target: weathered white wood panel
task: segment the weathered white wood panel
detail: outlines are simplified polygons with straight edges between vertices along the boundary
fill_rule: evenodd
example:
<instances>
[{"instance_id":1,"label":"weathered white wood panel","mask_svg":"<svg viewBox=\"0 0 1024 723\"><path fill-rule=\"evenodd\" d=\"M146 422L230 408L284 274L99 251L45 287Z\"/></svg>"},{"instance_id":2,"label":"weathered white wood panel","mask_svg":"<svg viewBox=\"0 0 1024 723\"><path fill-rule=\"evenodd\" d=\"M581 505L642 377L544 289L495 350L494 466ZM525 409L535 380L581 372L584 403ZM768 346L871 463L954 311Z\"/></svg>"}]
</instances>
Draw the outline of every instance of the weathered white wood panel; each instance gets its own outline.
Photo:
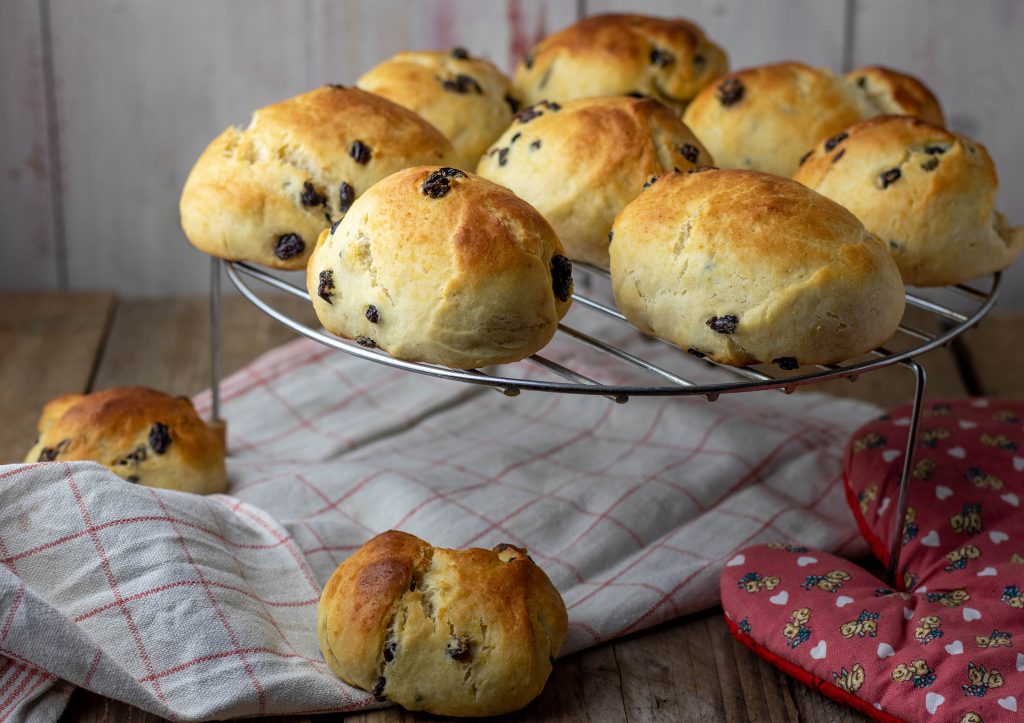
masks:
<instances>
[{"instance_id":1,"label":"weathered white wood panel","mask_svg":"<svg viewBox=\"0 0 1024 723\"><path fill-rule=\"evenodd\" d=\"M839 70L843 64L846 3L842 0L639 0L629 2L618 0L586 0L585 7L587 14L611 12L634 12L654 15L684 17L700 25L712 40L726 49L733 69L786 60L795 60Z\"/></svg>"},{"instance_id":2,"label":"weathered white wood panel","mask_svg":"<svg viewBox=\"0 0 1024 723\"><path fill-rule=\"evenodd\" d=\"M57 288L60 280L58 269L58 245L54 219L54 206L46 88L47 84L41 8L39 0L6 0L0 4L0 110L0 127L3 131L0 147L0 227L0 289Z\"/></svg>"},{"instance_id":3,"label":"weathered white wood panel","mask_svg":"<svg viewBox=\"0 0 1024 723\"><path fill-rule=\"evenodd\" d=\"M186 175L205 145L230 124L246 121L251 110L327 82L350 83L372 65L399 50L462 44L477 52L486 52L503 66L552 26L568 24L575 18L575 0L476 2L472 0L435 0L413 3L312 0L284 3L274 0L225 0L214 3L197 0L106 0L98 2L54 4L53 23L61 148L65 161L65 193L71 285L75 288L110 288L127 295L153 295L202 292L207 284L207 259L187 243L179 228L177 203Z\"/></svg>"},{"instance_id":4,"label":"weathered white wood panel","mask_svg":"<svg viewBox=\"0 0 1024 723\"><path fill-rule=\"evenodd\" d=\"M1024 112L1024 2L1020 0L987 0L967 3L960 0L855 0L853 58L855 65L877 63L903 69L923 79L941 99L951 128L984 143L995 161L1000 178L999 206L1015 225L1024 224L1024 147L1021 117ZM1024 261L1016 263L1007 276L999 309L1024 308Z\"/></svg>"}]
</instances>

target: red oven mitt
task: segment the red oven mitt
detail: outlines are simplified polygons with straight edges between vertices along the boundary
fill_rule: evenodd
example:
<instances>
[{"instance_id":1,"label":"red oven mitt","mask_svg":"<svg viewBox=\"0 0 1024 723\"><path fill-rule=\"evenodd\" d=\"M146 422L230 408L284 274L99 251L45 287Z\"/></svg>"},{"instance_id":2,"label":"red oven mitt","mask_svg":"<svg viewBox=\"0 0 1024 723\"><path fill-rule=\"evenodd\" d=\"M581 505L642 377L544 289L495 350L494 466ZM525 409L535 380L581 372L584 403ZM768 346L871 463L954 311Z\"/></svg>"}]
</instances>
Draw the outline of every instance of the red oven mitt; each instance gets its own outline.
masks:
<instances>
[{"instance_id":1,"label":"red oven mitt","mask_svg":"<svg viewBox=\"0 0 1024 723\"><path fill-rule=\"evenodd\" d=\"M925 404L913 464L909 506L903 527L904 546L899 561L899 591L845 559L794 545L763 545L746 548L727 563L720 580L727 624L740 642L793 677L879 720L987 722L1024 719L1024 403L979 399ZM887 560L911 408L904 406L861 428L847 446L845 461L846 493L859 527L883 565Z\"/></svg>"}]
</instances>

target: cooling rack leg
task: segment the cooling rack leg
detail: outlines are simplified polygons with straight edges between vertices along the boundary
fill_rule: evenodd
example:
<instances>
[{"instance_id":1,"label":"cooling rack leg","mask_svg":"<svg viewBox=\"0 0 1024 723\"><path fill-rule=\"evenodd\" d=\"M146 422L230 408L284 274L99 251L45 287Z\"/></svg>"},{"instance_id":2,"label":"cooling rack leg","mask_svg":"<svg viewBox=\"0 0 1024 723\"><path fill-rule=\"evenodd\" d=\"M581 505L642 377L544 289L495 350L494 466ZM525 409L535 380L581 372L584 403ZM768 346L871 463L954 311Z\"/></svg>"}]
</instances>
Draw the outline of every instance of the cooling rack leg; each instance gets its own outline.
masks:
<instances>
[{"instance_id":1,"label":"cooling rack leg","mask_svg":"<svg viewBox=\"0 0 1024 723\"><path fill-rule=\"evenodd\" d=\"M886 575L886 582L891 586L896 587L899 558L903 545L903 530L907 507L909 502L909 490L913 459L926 384L926 373L924 367L915 361L911 360L903 363L915 373L915 391L906 446L901 474L898 501L896 506L888 565Z\"/></svg>"},{"instance_id":2,"label":"cooling rack leg","mask_svg":"<svg viewBox=\"0 0 1024 723\"><path fill-rule=\"evenodd\" d=\"M211 422L215 425L221 425L220 404L220 378L221 374L220 363L221 339L222 332L221 325L221 260L215 257L211 257L210 296L210 337L211 403Z\"/></svg>"}]
</instances>

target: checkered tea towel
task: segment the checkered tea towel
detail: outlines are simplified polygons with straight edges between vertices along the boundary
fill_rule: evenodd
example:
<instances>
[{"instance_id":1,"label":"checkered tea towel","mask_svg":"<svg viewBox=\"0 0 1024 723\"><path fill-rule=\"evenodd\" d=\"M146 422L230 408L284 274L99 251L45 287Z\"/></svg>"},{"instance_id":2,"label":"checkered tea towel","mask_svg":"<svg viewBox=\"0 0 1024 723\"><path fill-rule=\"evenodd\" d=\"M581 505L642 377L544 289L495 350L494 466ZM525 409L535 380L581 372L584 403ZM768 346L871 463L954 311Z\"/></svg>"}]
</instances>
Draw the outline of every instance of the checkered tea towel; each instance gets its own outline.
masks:
<instances>
[{"instance_id":1,"label":"checkered tea towel","mask_svg":"<svg viewBox=\"0 0 1024 723\"><path fill-rule=\"evenodd\" d=\"M604 398L530 392L513 399L487 389L395 370L299 340L267 354L223 382L223 412L228 422L230 494L204 497L131 485L90 462L0 466L0 720L54 721L77 685L170 718L184 720L348 710L375 705L368 694L341 683L323 663L314 630L320 589L337 565L370 536L391 528L405 530L442 547L492 546L504 541L527 547L563 595L571 621L564 655L717 603L720 566L739 548L761 541L789 541L850 555L864 552L840 484L841 453L848 434L879 411L870 405L809 393L724 395L714 404L700 398L634 398L622 407ZM544 354L604 382L637 380L567 339L551 344ZM699 381L723 380L722 373L675 350L661 349L622 330L622 343ZM201 412L209 411L208 392L195 400Z\"/></svg>"}]
</instances>

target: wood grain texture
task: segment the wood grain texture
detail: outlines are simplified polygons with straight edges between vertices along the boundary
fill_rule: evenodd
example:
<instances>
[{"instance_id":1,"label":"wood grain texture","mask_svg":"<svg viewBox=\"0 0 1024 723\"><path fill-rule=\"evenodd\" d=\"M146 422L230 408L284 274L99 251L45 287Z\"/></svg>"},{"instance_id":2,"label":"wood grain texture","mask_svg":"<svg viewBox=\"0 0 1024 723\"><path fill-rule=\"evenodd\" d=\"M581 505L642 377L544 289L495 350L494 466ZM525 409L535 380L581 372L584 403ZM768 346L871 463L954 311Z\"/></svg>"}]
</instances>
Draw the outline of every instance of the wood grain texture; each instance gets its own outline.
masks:
<instances>
[{"instance_id":1,"label":"wood grain texture","mask_svg":"<svg viewBox=\"0 0 1024 723\"><path fill-rule=\"evenodd\" d=\"M52 398L61 394L83 392L89 386L115 304L113 295L108 293L84 293L65 295L46 293L0 293L0 397L0 463L22 462L36 435L36 427L43 405Z\"/></svg>"},{"instance_id":2,"label":"wood grain texture","mask_svg":"<svg viewBox=\"0 0 1024 723\"><path fill-rule=\"evenodd\" d=\"M920 77L939 96L951 128L984 144L994 159L1000 176L999 206L1015 225L1024 224L1024 156L1019 119L1024 101L1024 42L1024 4L1018 0L991 0L968 4L957 0L855 0L852 57L854 65L883 64L904 70ZM1000 309L1024 309L1024 265L1019 263L1008 273Z\"/></svg>"},{"instance_id":3,"label":"wood grain texture","mask_svg":"<svg viewBox=\"0 0 1024 723\"><path fill-rule=\"evenodd\" d=\"M1024 313L994 314L982 321L978 327L964 335L964 344L971 372L976 381L981 394L1003 398L1024 398L1024 343Z\"/></svg>"},{"instance_id":4,"label":"wood grain texture","mask_svg":"<svg viewBox=\"0 0 1024 723\"><path fill-rule=\"evenodd\" d=\"M586 14L620 11L687 18L701 26L713 41L725 48L729 56L731 68L736 69L772 62L796 59L814 65L827 66L838 71L843 65L845 33L845 1L822 2L815 0L694 0L684 3L674 0L638 0L626 3L619 0L585 0Z\"/></svg>"},{"instance_id":5,"label":"wood grain texture","mask_svg":"<svg viewBox=\"0 0 1024 723\"><path fill-rule=\"evenodd\" d=\"M40 0L11 0L0 4L0 85L0 127L3 131L0 153L0 245L3 251L3 260L0 264L0 289L55 289L59 286L57 233L54 219L55 203L49 131L51 121L47 105L47 76L45 58L44 27Z\"/></svg>"}]
</instances>

